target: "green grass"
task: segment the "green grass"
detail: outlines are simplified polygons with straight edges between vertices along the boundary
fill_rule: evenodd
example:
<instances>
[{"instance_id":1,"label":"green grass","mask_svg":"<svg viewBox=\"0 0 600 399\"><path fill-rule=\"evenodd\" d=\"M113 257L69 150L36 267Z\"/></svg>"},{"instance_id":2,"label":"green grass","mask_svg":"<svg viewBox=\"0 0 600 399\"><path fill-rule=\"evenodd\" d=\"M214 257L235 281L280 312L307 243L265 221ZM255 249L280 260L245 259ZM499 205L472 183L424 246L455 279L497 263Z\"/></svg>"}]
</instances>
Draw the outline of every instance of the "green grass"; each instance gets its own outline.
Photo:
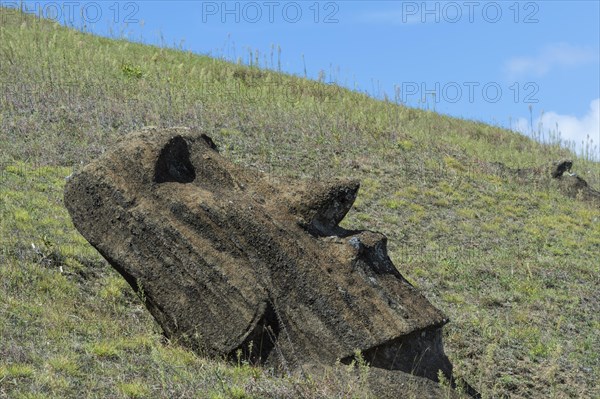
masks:
<instances>
[{"instance_id":1,"label":"green grass","mask_svg":"<svg viewBox=\"0 0 600 399\"><path fill-rule=\"evenodd\" d=\"M354 177L362 182L355 208L348 214L343 226L384 232L389 238L390 254L400 272L451 318L445 329L445 347L459 377L466 379L486 397L599 397L600 299L600 210L590 204L564 197L554 184L496 175L492 162L501 162L512 168L539 166L574 154L555 145L543 145L504 129L375 100L359 93L263 69L234 64L185 52L92 36L16 13L0 25L0 80L3 86L0 108L0 397L141 398L145 397L280 398L365 397L360 379L343 380L333 376L277 377L258 367L207 359L165 341L140 300L73 227L61 199L66 176L106 150L128 132L146 125L168 126L183 125L201 128L219 144L223 155L237 163L287 177ZM577 157L574 170L596 188L600 187L600 164Z\"/></svg>"}]
</instances>

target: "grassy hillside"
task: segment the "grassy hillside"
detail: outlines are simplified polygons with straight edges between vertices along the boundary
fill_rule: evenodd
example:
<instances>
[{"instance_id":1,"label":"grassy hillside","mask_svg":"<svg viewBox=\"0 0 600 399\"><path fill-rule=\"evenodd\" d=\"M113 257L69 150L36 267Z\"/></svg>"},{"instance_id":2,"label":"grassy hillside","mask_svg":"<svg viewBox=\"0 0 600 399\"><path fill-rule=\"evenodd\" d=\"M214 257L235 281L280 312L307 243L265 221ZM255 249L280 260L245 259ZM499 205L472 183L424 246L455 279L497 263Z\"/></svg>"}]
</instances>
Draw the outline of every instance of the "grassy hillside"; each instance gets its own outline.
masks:
<instances>
[{"instance_id":1,"label":"grassy hillside","mask_svg":"<svg viewBox=\"0 0 600 399\"><path fill-rule=\"evenodd\" d=\"M107 149L118 137L146 125L199 127L208 133L230 160L281 176L316 177L345 176L362 180L357 204L344 223L349 227L380 231L389 236L390 254L399 271L452 320L445 328L445 347L457 373L487 397L600 398L600 290L600 209L595 205L563 196L552 181L539 178L525 179L499 172L498 162L512 168L537 167L573 154L556 146L542 145L508 130L372 99L334 86L182 52L92 36L12 12L0 25L0 304L0 398L85 397L332 398L365 397L362 378L353 374L279 378L251 365L210 361L162 340L157 326L125 283L75 230L62 203L63 178ZM573 170L598 189L600 185L600 164L577 158ZM407 396L420 397L409 389Z\"/></svg>"}]
</instances>

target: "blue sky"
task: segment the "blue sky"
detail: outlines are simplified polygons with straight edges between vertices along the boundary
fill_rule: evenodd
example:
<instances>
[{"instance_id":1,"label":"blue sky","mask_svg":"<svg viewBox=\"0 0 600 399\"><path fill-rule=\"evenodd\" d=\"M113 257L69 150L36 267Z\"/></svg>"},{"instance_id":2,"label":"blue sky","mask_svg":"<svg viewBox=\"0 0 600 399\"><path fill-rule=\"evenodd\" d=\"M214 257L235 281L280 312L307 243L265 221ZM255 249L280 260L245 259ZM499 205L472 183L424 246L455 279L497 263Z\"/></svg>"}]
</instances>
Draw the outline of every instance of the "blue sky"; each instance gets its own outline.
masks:
<instances>
[{"instance_id":1,"label":"blue sky","mask_svg":"<svg viewBox=\"0 0 600 399\"><path fill-rule=\"evenodd\" d=\"M600 142L600 1L466 1L447 2L397 1L275 1L26 1L27 9L54 18L59 12L61 21L80 27L84 20L89 30L102 35L121 30L131 39L156 44L177 45L194 52L248 62L249 53L258 54L261 66L277 68L278 61L277 48L281 48L281 69L287 72L303 75L305 66L309 77L317 79L321 70L327 82L333 82L380 97L386 95L414 107L424 108L459 117L478 120L519 130L525 133L530 131L530 105L532 109L534 127L559 129L563 138L580 143L589 135L597 146ZM4 5L16 2L0 0ZM596 149L596 155L600 160L600 150Z\"/></svg>"}]
</instances>

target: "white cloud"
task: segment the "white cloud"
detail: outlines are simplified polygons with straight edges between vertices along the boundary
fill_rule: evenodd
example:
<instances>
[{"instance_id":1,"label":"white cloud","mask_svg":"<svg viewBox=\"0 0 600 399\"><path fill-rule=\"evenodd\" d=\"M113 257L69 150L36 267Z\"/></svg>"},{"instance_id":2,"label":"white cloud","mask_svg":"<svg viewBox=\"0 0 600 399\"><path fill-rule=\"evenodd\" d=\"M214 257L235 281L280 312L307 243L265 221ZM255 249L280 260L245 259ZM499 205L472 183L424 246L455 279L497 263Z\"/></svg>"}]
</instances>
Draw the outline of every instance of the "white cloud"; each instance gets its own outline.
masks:
<instances>
[{"instance_id":1,"label":"white cloud","mask_svg":"<svg viewBox=\"0 0 600 399\"><path fill-rule=\"evenodd\" d=\"M590 107L586 114L580 118L570 115L562 115L555 112L547 112L537 118L533 122L533 129L536 133L540 129L546 141L550 139L551 132L560 132L560 138L563 142L567 141L574 145L577 152L581 154L589 140L593 140L594 149L590 148L587 150L594 150L590 155L597 160L600 160L600 98L594 100L590 103ZM519 118L513 128L518 131L528 136L532 136L530 122L525 118Z\"/></svg>"},{"instance_id":2,"label":"white cloud","mask_svg":"<svg viewBox=\"0 0 600 399\"><path fill-rule=\"evenodd\" d=\"M548 45L543 48L534 56L524 56L512 58L505 63L505 69L510 78L526 75L532 75L540 77L546 74L552 69L557 68L574 67L593 62L598 62L599 58L598 50L590 47L575 46L562 42Z\"/></svg>"}]
</instances>

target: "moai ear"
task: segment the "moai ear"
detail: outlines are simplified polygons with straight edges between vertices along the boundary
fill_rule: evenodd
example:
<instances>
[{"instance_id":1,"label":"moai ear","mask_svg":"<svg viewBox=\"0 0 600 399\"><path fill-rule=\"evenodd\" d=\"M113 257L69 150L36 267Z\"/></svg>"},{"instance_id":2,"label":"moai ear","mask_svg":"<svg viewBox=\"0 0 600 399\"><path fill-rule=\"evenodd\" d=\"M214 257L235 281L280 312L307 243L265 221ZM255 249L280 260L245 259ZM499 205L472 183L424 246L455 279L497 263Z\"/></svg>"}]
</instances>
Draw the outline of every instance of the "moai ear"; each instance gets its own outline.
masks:
<instances>
[{"instance_id":1,"label":"moai ear","mask_svg":"<svg viewBox=\"0 0 600 399\"><path fill-rule=\"evenodd\" d=\"M175 136L163 147L157 160L155 167L155 174L154 181L157 183L171 182L188 183L193 182L196 176L194 167L190 160L190 154L186 140L180 136Z\"/></svg>"}]
</instances>

